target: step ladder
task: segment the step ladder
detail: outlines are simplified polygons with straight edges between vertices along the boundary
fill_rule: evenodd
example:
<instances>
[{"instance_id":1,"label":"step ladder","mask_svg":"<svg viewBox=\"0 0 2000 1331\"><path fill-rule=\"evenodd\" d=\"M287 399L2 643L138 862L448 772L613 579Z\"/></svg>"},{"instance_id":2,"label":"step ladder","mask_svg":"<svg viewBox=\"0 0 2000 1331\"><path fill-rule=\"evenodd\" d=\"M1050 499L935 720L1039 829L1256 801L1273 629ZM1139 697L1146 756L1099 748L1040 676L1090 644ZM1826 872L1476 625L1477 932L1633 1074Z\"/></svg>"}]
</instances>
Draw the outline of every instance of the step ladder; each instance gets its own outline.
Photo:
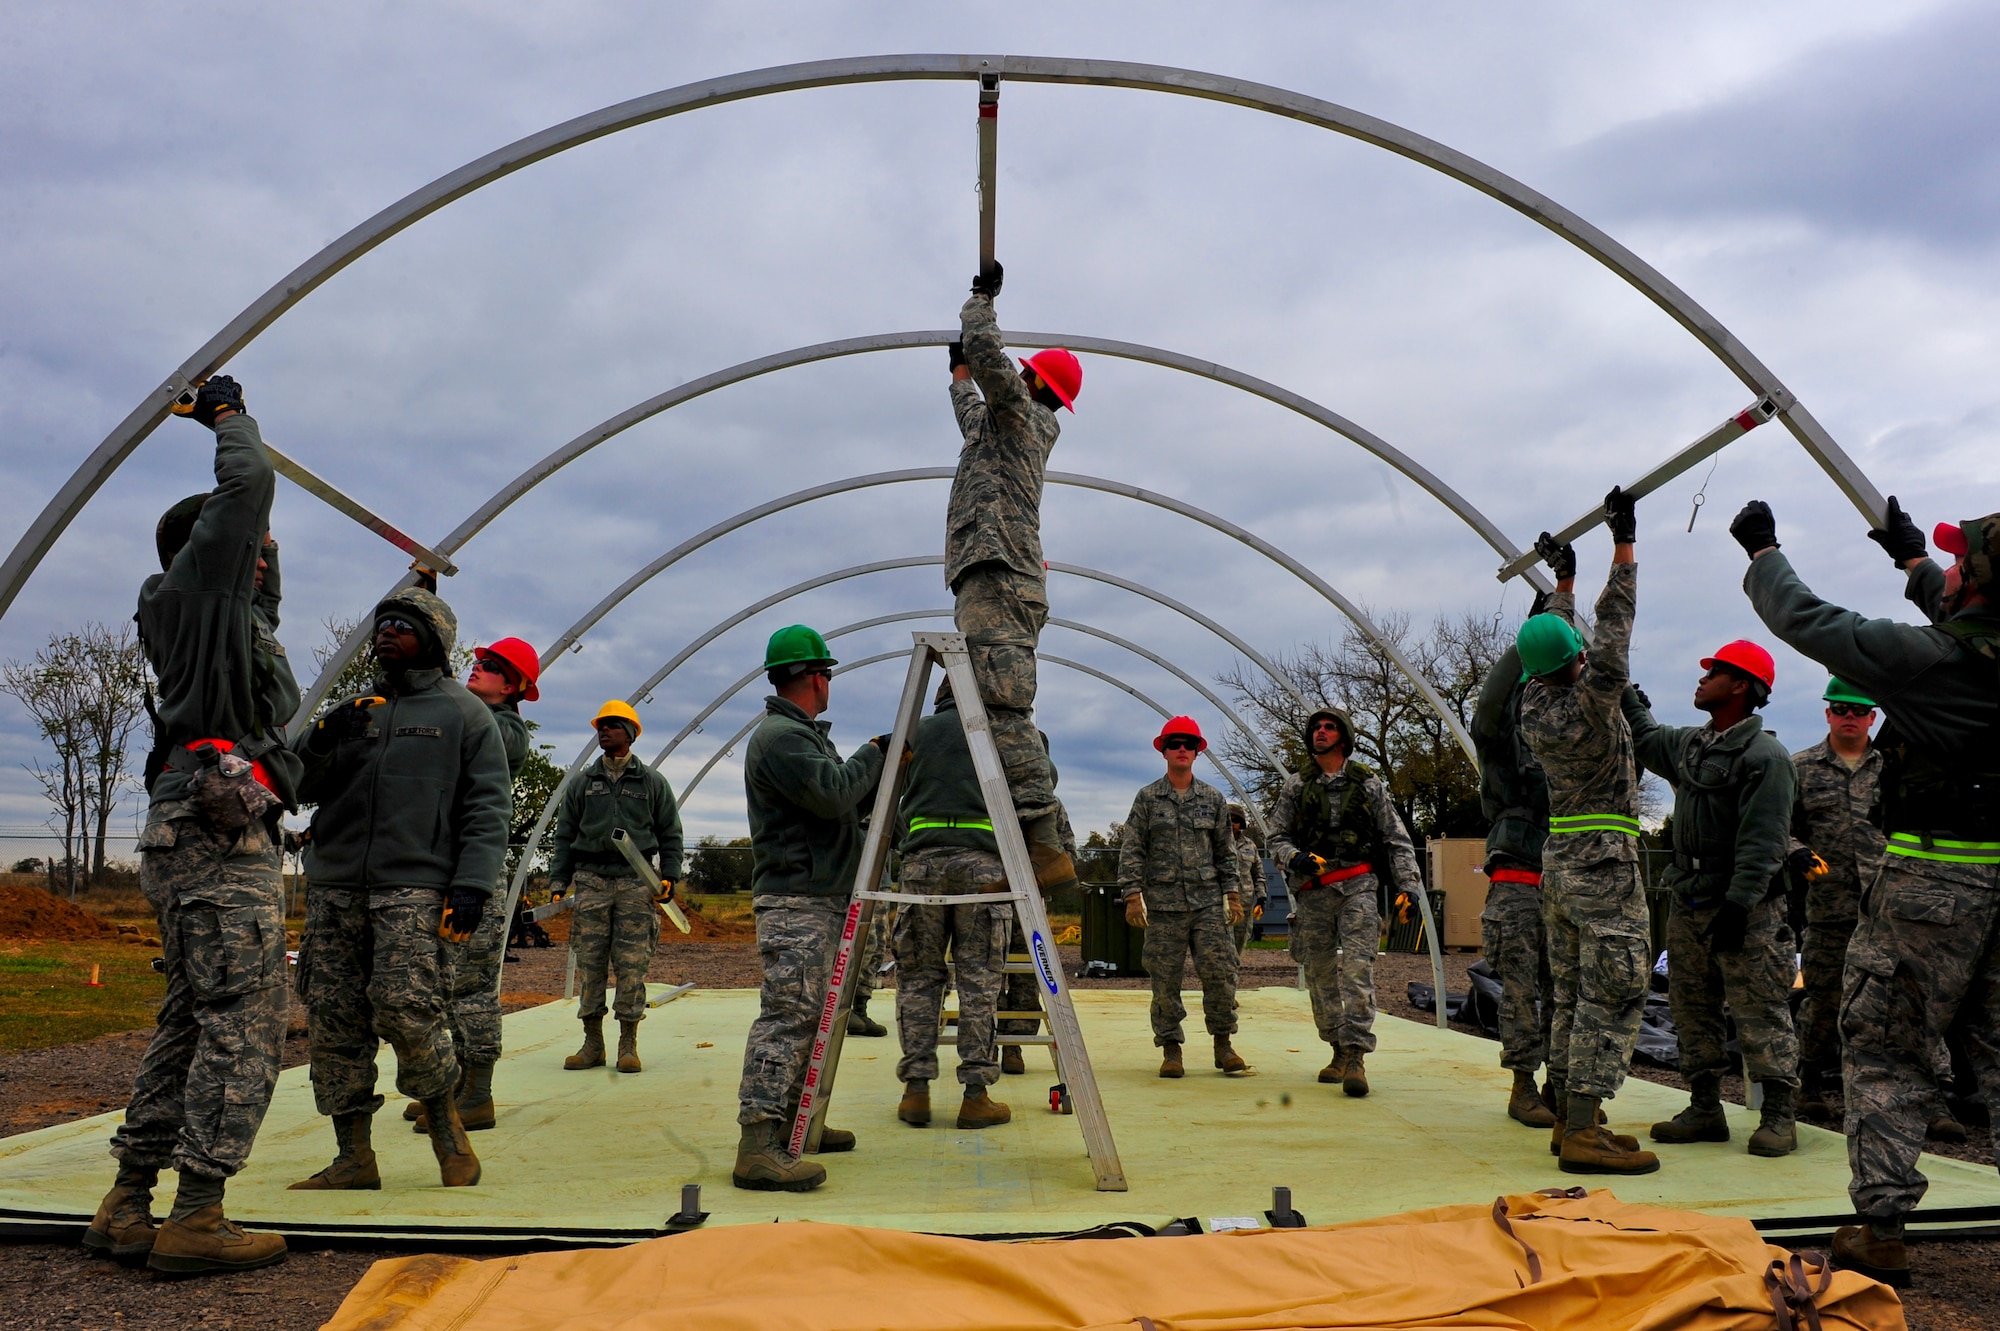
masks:
<instances>
[{"instance_id":1,"label":"step ladder","mask_svg":"<svg viewBox=\"0 0 2000 1331\"><path fill-rule=\"evenodd\" d=\"M1127 1185L1027 851L962 634L918 631L888 747L889 758L876 798L790 1138L792 1156L817 1149L834 1086L852 1000L852 975L877 903L915 905L1012 904L1018 914L1029 955L1017 964L1011 955L1006 969L1014 974L1018 965L1035 975L1044 1013L998 1013L1007 1018L1039 1017L1047 1023L1047 1034L1001 1038L1001 1044L1046 1044L1054 1060L1059 1083L1051 1092L1052 1104L1072 1112L1081 1129L1099 1191L1126 1191ZM922 894L871 889L884 879L901 790L903 767L896 759L913 736L927 699L931 668L940 664L950 682L1007 878L1008 891L975 896Z\"/></svg>"}]
</instances>

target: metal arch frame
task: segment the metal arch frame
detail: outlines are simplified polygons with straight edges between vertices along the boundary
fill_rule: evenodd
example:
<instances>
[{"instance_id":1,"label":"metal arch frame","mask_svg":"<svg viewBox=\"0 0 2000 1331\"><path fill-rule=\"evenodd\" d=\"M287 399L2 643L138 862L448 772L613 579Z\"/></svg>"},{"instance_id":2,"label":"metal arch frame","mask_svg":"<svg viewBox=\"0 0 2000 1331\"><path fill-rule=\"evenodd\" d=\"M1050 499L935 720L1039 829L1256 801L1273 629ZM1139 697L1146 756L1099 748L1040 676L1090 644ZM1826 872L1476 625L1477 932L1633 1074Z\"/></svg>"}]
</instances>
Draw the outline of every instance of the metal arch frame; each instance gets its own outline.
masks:
<instances>
[{"instance_id":1,"label":"metal arch frame","mask_svg":"<svg viewBox=\"0 0 2000 1331\"><path fill-rule=\"evenodd\" d=\"M763 95L808 88L903 80L975 80L984 73L1022 82L1119 87L1194 97L1284 116L1382 148L1466 184L1524 215L1612 270L1688 331L1758 396L1772 398L1791 433L1871 524L1880 525L1885 508L1880 493L1852 459L1771 371L1718 319L1644 260L1583 218L1486 163L1398 125L1324 100L1273 86L1173 67L1118 61L991 55L915 54L855 57L782 66L708 79L636 98L571 119L501 147L413 191L328 244L245 308L145 398L98 445L39 513L0 567L0 615L4 615L32 571L104 480L166 416L171 402L191 381L213 373L285 312L345 267L420 219L504 176L582 143L680 113Z\"/></svg>"}]
</instances>

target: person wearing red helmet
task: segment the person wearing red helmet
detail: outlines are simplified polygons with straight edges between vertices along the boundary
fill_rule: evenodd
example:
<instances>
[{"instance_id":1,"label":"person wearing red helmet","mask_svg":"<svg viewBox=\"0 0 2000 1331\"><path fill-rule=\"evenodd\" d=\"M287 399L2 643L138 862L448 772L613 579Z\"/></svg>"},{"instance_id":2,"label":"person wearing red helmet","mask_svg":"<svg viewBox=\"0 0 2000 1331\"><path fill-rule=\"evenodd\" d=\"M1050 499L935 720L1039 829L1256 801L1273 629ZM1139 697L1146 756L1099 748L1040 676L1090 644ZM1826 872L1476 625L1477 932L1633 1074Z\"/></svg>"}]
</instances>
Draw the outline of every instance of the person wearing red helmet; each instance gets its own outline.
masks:
<instances>
[{"instance_id":1,"label":"person wearing red helmet","mask_svg":"<svg viewBox=\"0 0 2000 1331\"><path fill-rule=\"evenodd\" d=\"M1193 718L1181 715L1168 720L1153 744L1166 761L1166 774L1137 792L1121 838L1117 880L1129 924L1146 929L1143 958L1152 986L1151 1020L1156 1045L1162 1049L1161 1078L1184 1077L1182 977L1190 953L1202 986L1204 1022L1214 1041L1214 1063L1225 1075L1245 1075L1250 1067L1231 1045L1237 1026L1235 990L1239 963L1230 930L1242 917L1239 874L1225 799L1218 790L1192 775L1195 757L1208 746Z\"/></svg>"},{"instance_id":2,"label":"person wearing red helmet","mask_svg":"<svg viewBox=\"0 0 2000 1331\"><path fill-rule=\"evenodd\" d=\"M1795 1150L1799 1053L1788 997L1796 971L1797 942L1789 922L1787 864L1798 777L1788 754L1755 713L1769 701L1776 667L1767 649L1738 639L1704 659L1692 703L1710 719L1701 727L1661 726L1636 694L1627 693L1624 706L1641 766L1668 781L1675 790L1672 863L1663 871L1663 884L1674 894L1667 934L1670 1000L1680 1044L1680 1069L1690 1086L1689 1108L1650 1129L1653 1141L1671 1144L1731 1139L1719 1089L1729 1067L1725 1010L1734 1019L1746 1079L1762 1086L1761 1120L1747 1143L1750 1154L1774 1158Z\"/></svg>"},{"instance_id":3,"label":"person wearing red helmet","mask_svg":"<svg viewBox=\"0 0 2000 1331\"><path fill-rule=\"evenodd\" d=\"M1049 612L1039 515L1046 467L1060 432L1055 410L1072 409L1083 377L1075 356L1059 348L1046 349L1014 369L993 310L1004 272L998 263L977 279L960 313L962 340L950 346L950 396L963 441L947 511L945 578L955 597L954 621L967 640L969 656L1040 886L1046 890L1075 883L1074 862L1061 844L1061 808L1032 714L1037 685L1036 647Z\"/></svg>"}]
</instances>

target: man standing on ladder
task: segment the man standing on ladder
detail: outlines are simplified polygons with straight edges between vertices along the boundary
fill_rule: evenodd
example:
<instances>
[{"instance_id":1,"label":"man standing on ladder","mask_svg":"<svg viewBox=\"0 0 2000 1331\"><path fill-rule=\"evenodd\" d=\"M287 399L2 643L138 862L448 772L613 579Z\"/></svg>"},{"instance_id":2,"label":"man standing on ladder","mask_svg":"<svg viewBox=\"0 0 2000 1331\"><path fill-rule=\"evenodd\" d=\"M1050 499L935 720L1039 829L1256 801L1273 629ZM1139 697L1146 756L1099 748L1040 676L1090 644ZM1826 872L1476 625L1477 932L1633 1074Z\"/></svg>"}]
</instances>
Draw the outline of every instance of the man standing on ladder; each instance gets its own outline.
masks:
<instances>
[{"instance_id":1,"label":"man standing on ladder","mask_svg":"<svg viewBox=\"0 0 2000 1331\"><path fill-rule=\"evenodd\" d=\"M1050 764L1031 717L1037 689L1036 647L1049 613L1039 514L1046 467L1060 430L1054 409L1072 407L1083 377L1075 356L1060 348L1045 349L1015 368L1008 358L992 304L1003 282L998 263L976 279L961 312L962 341L950 347L951 401L964 440L948 505L944 576L955 597L954 624L966 637L973 669L1040 887L1044 890L1075 884L1074 862L1062 847Z\"/></svg>"},{"instance_id":2,"label":"man standing on ladder","mask_svg":"<svg viewBox=\"0 0 2000 1331\"><path fill-rule=\"evenodd\" d=\"M789 1154L788 1131L797 1110L862 851L858 809L876 790L890 736L876 736L843 761L818 718L828 708L834 660L820 634L802 624L779 629L768 642L764 665L775 695L766 699L766 715L749 741L745 759L747 810L753 848L752 893L763 978L758 1015L748 1033L739 1095L741 1139L731 1181L739 1188L807 1192L825 1180L824 1167ZM826 1125L818 1147L822 1153L852 1150L855 1135Z\"/></svg>"},{"instance_id":3,"label":"man standing on ladder","mask_svg":"<svg viewBox=\"0 0 2000 1331\"><path fill-rule=\"evenodd\" d=\"M1321 707L1306 719L1303 738L1310 758L1299 772L1287 775L1270 817L1268 841L1275 862L1284 866L1293 906L1288 948L1304 971L1318 1033L1334 1052L1329 1065L1318 1073L1319 1083L1339 1083L1348 1097L1365 1097L1369 1092L1364 1056L1376 1048L1373 966L1380 944L1381 877L1386 873L1392 887L1423 891L1412 843L1380 777L1353 758L1353 723L1346 711Z\"/></svg>"},{"instance_id":4,"label":"man standing on ladder","mask_svg":"<svg viewBox=\"0 0 2000 1331\"><path fill-rule=\"evenodd\" d=\"M1235 989L1239 962L1228 931L1243 918L1239 879L1224 801L1219 791L1193 776L1194 759L1207 745L1192 717L1171 718L1153 743L1166 759L1166 775L1139 790L1124 826L1117 877L1129 925L1146 928L1143 957L1152 987L1151 1019L1155 1043L1163 1051L1160 1078L1184 1077L1185 1009L1180 995L1184 968L1190 953L1202 986L1204 1023L1214 1042L1214 1066L1228 1075L1246 1075L1250 1067L1231 1044L1237 1025Z\"/></svg>"}]
</instances>

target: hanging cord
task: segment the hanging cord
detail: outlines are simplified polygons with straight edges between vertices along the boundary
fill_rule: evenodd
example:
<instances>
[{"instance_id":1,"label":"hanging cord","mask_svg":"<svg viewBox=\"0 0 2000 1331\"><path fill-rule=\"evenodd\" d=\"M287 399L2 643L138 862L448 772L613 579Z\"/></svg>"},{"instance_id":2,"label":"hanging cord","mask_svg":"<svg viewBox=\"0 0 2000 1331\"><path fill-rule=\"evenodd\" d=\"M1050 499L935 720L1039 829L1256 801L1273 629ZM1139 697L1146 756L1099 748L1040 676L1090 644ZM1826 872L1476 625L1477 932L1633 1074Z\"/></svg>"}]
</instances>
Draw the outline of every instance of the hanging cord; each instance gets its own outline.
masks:
<instances>
[{"instance_id":1,"label":"hanging cord","mask_svg":"<svg viewBox=\"0 0 2000 1331\"><path fill-rule=\"evenodd\" d=\"M1710 467L1693 499L1693 506L1687 530L1690 534L1693 529L1701 508L1705 503L1705 493L1707 485L1712 478L1719 462L1720 456L1719 451L1712 461Z\"/></svg>"}]
</instances>

